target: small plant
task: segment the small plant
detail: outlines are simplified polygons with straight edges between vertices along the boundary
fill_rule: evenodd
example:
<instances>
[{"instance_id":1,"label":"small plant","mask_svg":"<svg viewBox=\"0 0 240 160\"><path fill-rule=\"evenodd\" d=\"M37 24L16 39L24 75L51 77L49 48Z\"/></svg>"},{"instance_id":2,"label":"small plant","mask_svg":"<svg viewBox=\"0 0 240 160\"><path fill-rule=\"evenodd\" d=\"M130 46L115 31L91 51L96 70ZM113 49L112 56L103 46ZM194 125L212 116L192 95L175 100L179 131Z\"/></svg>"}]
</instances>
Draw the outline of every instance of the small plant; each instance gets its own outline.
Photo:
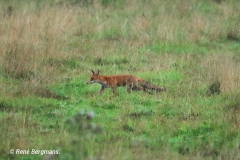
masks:
<instances>
[{"instance_id":1,"label":"small plant","mask_svg":"<svg viewBox=\"0 0 240 160\"><path fill-rule=\"evenodd\" d=\"M154 115L155 111L151 110L148 110L144 111L146 110L142 110L138 112L134 112L127 115L125 116L132 118L132 119L144 117L149 117Z\"/></svg>"},{"instance_id":2,"label":"small plant","mask_svg":"<svg viewBox=\"0 0 240 160\"><path fill-rule=\"evenodd\" d=\"M85 135L87 132L95 134L98 133L102 133L102 127L92 122L95 116L95 113L92 111L90 111L80 110L79 113L72 117L71 119L67 120L67 123L69 127L69 131L71 132L75 132L80 133L83 135Z\"/></svg>"},{"instance_id":3,"label":"small plant","mask_svg":"<svg viewBox=\"0 0 240 160\"><path fill-rule=\"evenodd\" d=\"M71 144L72 144L67 153L63 153L63 155L60 155L63 157L69 153L70 152L73 159L85 158L89 157L89 153L92 151L89 151L88 147L89 143L94 143L95 139L95 137L97 134L101 134L103 131L101 126L93 122L95 117L95 113L91 110L90 111L80 110L78 113L71 118L66 121L67 132L68 131L71 135L72 133Z\"/></svg>"},{"instance_id":4,"label":"small plant","mask_svg":"<svg viewBox=\"0 0 240 160\"><path fill-rule=\"evenodd\" d=\"M234 41L239 42L240 40L240 31L238 29L232 30L234 29L230 30L227 34L227 39L230 41Z\"/></svg>"},{"instance_id":5,"label":"small plant","mask_svg":"<svg viewBox=\"0 0 240 160\"><path fill-rule=\"evenodd\" d=\"M221 90L220 91L221 85L220 81L216 81L212 83L208 88L207 92L208 96L215 95L216 94L220 94Z\"/></svg>"}]
</instances>

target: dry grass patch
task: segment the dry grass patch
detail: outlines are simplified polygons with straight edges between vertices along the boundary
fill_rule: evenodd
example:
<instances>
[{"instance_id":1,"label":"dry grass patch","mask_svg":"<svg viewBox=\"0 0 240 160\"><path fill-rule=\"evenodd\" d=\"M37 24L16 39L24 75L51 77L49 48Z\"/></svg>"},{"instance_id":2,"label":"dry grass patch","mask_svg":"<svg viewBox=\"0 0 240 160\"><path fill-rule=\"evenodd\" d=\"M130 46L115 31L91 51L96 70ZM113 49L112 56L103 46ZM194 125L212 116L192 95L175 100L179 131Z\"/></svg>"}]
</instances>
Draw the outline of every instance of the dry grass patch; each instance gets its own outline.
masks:
<instances>
[{"instance_id":1,"label":"dry grass patch","mask_svg":"<svg viewBox=\"0 0 240 160\"><path fill-rule=\"evenodd\" d=\"M205 67L206 73L205 71L206 77L208 82L213 82L217 80L220 81L221 85L221 91L224 92L237 92L240 86L240 67L238 63L237 63L233 60L233 56L230 54L209 54L205 59L203 62L203 66Z\"/></svg>"}]
</instances>

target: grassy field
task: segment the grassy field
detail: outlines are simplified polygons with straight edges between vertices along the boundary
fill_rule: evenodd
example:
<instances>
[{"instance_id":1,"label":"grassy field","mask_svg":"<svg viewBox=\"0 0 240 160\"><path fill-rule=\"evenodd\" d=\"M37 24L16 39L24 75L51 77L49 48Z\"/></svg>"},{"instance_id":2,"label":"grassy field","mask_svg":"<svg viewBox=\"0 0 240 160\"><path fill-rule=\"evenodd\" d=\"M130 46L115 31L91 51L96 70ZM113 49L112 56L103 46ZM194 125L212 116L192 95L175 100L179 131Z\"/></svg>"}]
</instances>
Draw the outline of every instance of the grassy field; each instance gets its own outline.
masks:
<instances>
[{"instance_id":1,"label":"grassy field","mask_svg":"<svg viewBox=\"0 0 240 160\"><path fill-rule=\"evenodd\" d=\"M0 159L13 160L53 159L68 160L82 159L93 160L118 160L173 159L188 160L195 159L224 159L235 160L240 159L240 10L240 0L174 0L170 1L160 0L93 0L20 0L1 0L0 5L0 14L1 18L0 31L0 136ZM111 89L107 89L103 94L97 94L100 89L100 84L85 85L91 75L91 70L98 70L104 75L125 74L133 74L157 85L166 87L168 91L152 95L142 92L134 92L128 94L125 87L118 88L118 96L113 96ZM43 150L61 153L52 155ZM20 149L23 154L17 154ZM10 155L11 149L15 151Z\"/></svg>"}]
</instances>

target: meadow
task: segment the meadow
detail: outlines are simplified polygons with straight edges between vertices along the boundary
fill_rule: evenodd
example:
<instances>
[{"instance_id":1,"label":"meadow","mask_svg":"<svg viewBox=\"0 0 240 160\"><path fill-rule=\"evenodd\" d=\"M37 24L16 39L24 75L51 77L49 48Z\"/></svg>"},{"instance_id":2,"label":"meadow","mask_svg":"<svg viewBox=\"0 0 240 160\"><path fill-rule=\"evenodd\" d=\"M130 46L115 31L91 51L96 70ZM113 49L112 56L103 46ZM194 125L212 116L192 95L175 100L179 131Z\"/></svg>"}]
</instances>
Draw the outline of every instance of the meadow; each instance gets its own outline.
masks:
<instances>
[{"instance_id":1,"label":"meadow","mask_svg":"<svg viewBox=\"0 0 240 160\"><path fill-rule=\"evenodd\" d=\"M240 0L174 0L170 1L158 0L27 0L1 0L0 5L0 119L0 159L7 160L27 160L46 159L73 160L77 159L96 160L126 160L165 159L196 160L224 159L235 160L240 159L240 28ZM149 81L156 85L167 87L167 92L148 94L144 92L133 92L128 94L125 87L117 88L118 96L113 96L111 89L106 89L103 94L99 94L100 84L87 85L86 82L90 79L91 71L99 69L102 75L127 74L132 74ZM29 154L17 154L16 149L24 151L30 150ZM45 154L44 150L56 151L61 154ZM32 155L32 149L40 151ZM15 154L9 153L12 148Z\"/></svg>"}]
</instances>

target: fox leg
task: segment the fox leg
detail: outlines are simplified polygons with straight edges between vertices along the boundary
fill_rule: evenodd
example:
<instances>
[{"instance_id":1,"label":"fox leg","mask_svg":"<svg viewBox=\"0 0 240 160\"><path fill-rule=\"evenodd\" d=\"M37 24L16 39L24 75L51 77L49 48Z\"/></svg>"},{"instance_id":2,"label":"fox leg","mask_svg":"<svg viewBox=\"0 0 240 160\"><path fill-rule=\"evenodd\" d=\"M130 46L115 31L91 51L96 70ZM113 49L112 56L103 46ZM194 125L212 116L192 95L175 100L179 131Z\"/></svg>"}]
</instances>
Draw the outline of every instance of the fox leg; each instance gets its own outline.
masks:
<instances>
[{"instance_id":1,"label":"fox leg","mask_svg":"<svg viewBox=\"0 0 240 160\"><path fill-rule=\"evenodd\" d=\"M135 84L132 88L133 91L138 91L143 90L143 88L136 85Z\"/></svg>"},{"instance_id":2,"label":"fox leg","mask_svg":"<svg viewBox=\"0 0 240 160\"><path fill-rule=\"evenodd\" d=\"M128 85L130 84L126 85L127 91L129 93L131 93L132 87L131 83L130 85Z\"/></svg>"},{"instance_id":3,"label":"fox leg","mask_svg":"<svg viewBox=\"0 0 240 160\"><path fill-rule=\"evenodd\" d=\"M113 86L115 87L112 87L113 93L115 96L116 94L117 87Z\"/></svg>"},{"instance_id":4,"label":"fox leg","mask_svg":"<svg viewBox=\"0 0 240 160\"><path fill-rule=\"evenodd\" d=\"M102 86L99 92L100 94L104 92L103 91L106 89L104 88L106 87Z\"/></svg>"},{"instance_id":5,"label":"fox leg","mask_svg":"<svg viewBox=\"0 0 240 160\"><path fill-rule=\"evenodd\" d=\"M131 93L132 90L137 91L137 90L141 90L142 89L135 84L133 83L132 84L128 84L126 85L127 89L127 92L130 93Z\"/></svg>"}]
</instances>

